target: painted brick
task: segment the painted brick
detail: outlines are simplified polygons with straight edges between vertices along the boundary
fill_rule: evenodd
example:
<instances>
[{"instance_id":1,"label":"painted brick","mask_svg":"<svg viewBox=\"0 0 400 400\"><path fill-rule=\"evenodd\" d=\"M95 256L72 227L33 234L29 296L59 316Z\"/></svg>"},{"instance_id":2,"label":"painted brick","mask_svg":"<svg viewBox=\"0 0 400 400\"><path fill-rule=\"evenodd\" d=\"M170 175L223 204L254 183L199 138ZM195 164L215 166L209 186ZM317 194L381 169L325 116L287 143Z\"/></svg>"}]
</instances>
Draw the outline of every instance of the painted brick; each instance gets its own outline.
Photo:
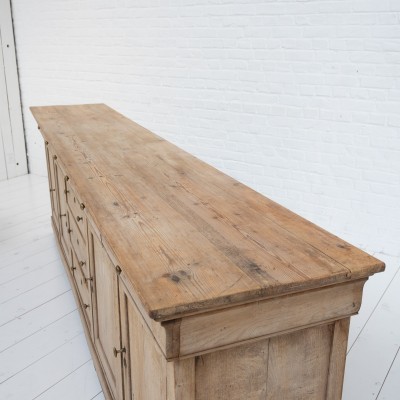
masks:
<instances>
[{"instance_id":1,"label":"painted brick","mask_svg":"<svg viewBox=\"0 0 400 400\"><path fill-rule=\"evenodd\" d=\"M31 105L101 102L106 103L143 125L298 213L371 252L400 255L400 67L400 2L395 0L268 1L258 0L173 0L162 2L152 0L42 1L12 0L30 172L42 175L46 173L42 139L28 110Z\"/></svg>"}]
</instances>

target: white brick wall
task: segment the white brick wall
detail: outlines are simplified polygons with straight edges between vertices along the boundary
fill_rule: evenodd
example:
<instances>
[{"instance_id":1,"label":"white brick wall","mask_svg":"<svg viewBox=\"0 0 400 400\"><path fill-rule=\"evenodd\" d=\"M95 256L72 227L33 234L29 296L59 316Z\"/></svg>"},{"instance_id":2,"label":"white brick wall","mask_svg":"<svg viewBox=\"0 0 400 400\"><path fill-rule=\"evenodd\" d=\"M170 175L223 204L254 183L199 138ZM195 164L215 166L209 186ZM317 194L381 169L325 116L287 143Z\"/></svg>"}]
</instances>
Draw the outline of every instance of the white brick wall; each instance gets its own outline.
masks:
<instances>
[{"instance_id":1,"label":"white brick wall","mask_svg":"<svg viewBox=\"0 0 400 400\"><path fill-rule=\"evenodd\" d=\"M12 0L25 122L31 173L45 174L45 166L42 142L27 106L34 105L103 102L275 200L370 252L400 255L400 0L268 0L144 0L138 1L112 0Z\"/></svg>"}]
</instances>

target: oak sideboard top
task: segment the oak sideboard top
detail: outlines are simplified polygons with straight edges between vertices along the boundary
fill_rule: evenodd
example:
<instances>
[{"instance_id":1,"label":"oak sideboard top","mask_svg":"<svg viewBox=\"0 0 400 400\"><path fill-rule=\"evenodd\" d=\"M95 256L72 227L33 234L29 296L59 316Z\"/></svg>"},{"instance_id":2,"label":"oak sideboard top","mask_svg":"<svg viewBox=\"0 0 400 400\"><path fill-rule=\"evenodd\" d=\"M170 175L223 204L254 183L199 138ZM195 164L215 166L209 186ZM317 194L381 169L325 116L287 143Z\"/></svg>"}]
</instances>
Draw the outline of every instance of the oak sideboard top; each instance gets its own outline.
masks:
<instances>
[{"instance_id":1,"label":"oak sideboard top","mask_svg":"<svg viewBox=\"0 0 400 400\"><path fill-rule=\"evenodd\" d=\"M89 219L97 228L103 241L130 282L151 318L158 320L167 320L191 314L289 293L303 291L365 277L384 270L384 263L329 233L210 166L130 120L103 104L87 105L32 107L32 112L46 141L53 147L73 185L84 202Z\"/></svg>"}]
</instances>

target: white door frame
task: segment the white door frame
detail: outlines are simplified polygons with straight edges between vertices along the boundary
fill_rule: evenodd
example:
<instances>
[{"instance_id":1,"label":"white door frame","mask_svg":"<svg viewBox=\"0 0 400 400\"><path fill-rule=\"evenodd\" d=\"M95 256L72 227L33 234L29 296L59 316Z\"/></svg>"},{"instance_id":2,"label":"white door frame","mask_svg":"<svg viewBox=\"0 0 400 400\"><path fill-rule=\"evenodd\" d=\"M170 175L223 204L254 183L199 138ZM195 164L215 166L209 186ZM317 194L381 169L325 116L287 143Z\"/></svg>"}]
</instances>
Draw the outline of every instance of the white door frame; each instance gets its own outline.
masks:
<instances>
[{"instance_id":1,"label":"white door frame","mask_svg":"<svg viewBox=\"0 0 400 400\"><path fill-rule=\"evenodd\" d=\"M13 27L10 0L0 0L0 134L3 145L4 155L0 157L0 164L3 157L6 167L7 179L28 173L25 142L18 77Z\"/></svg>"}]
</instances>

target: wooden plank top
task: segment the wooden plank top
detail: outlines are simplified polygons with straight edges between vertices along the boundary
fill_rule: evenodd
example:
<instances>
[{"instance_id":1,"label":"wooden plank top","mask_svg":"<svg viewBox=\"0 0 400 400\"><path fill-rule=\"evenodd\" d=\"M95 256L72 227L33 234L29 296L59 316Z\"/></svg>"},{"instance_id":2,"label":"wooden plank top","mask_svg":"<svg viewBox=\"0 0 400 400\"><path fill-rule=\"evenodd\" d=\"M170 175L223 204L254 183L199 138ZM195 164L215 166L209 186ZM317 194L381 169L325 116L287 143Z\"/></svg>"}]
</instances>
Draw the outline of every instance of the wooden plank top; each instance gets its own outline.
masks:
<instances>
[{"instance_id":1,"label":"wooden plank top","mask_svg":"<svg viewBox=\"0 0 400 400\"><path fill-rule=\"evenodd\" d=\"M32 107L32 112L40 127L42 134L55 151L85 205L89 217L101 232L102 240L111 251L152 319L160 321L275 296L302 291L362 278L384 270L384 263L311 223L189 154L118 113L104 104Z\"/></svg>"}]
</instances>

